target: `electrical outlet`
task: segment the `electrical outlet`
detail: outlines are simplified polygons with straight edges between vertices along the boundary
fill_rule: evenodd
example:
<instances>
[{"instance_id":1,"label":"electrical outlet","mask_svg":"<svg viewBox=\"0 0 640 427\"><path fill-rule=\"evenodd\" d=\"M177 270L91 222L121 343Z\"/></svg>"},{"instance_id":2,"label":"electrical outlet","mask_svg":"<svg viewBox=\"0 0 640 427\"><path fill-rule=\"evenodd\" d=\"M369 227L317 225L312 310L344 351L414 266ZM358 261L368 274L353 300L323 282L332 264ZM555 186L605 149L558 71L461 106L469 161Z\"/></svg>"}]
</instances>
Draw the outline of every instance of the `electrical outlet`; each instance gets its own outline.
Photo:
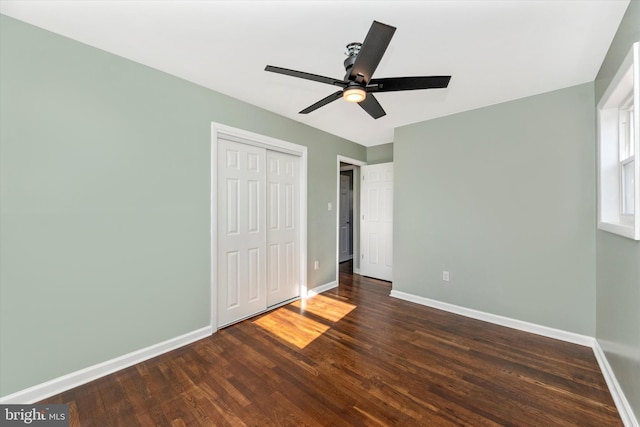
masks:
<instances>
[{"instance_id":1,"label":"electrical outlet","mask_svg":"<svg viewBox=\"0 0 640 427\"><path fill-rule=\"evenodd\" d=\"M328 211L331 211L332 209L332 203L330 202L328 202L328 206L326 207L328 207Z\"/></svg>"},{"instance_id":2,"label":"electrical outlet","mask_svg":"<svg viewBox=\"0 0 640 427\"><path fill-rule=\"evenodd\" d=\"M319 261L314 261L314 270L318 270L319 268Z\"/></svg>"},{"instance_id":3,"label":"electrical outlet","mask_svg":"<svg viewBox=\"0 0 640 427\"><path fill-rule=\"evenodd\" d=\"M443 271L442 274L442 280L449 283L450 277L449 271Z\"/></svg>"}]
</instances>

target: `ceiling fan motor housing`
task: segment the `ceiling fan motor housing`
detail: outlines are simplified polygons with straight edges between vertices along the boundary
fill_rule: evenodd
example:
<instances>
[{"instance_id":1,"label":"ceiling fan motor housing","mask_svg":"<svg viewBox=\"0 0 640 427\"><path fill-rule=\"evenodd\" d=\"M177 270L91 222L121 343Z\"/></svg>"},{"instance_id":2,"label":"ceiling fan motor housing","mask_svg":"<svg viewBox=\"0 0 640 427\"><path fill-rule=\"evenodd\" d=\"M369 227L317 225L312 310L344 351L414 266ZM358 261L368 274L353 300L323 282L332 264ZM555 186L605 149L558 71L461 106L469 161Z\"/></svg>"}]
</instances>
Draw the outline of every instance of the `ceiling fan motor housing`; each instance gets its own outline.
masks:
<instances>
[{"instance_id":1,"label":"ceiling fan motor housing","mask_svg":"<svg viewBox=\"0 0 640 427\"><path fill-rule=\"evenodd\" d=\"M347 80L351 69L356 60L362 46L362 43L356 42L352 42L347 45L345 55L346 53L347 57L344 62L344 66L346 71L345 80Z\"/></svg>"}]
</instances>

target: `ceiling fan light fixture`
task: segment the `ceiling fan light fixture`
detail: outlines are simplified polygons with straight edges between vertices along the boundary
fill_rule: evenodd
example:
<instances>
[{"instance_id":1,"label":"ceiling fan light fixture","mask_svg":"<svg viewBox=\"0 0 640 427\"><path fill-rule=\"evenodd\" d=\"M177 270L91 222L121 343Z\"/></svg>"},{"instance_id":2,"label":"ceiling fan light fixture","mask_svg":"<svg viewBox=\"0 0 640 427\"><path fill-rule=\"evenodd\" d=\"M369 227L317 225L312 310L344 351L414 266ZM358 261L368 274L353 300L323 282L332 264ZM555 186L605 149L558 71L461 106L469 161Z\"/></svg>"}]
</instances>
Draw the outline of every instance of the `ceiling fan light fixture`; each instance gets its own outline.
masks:
<instances>
[{"instance_id":1,"label":"ceiling fan light fixture","mask_svg":"<svg viewBox=\"0 0 640 427\"><path fill-rule=\"evenodd\" d=\"M343 95L344 100L351 102L358 103L364 101L366 97L366 92L364 88L358 87L351 87L353 88L348 88L344 90Z\"/></svg>"}]
</instances>

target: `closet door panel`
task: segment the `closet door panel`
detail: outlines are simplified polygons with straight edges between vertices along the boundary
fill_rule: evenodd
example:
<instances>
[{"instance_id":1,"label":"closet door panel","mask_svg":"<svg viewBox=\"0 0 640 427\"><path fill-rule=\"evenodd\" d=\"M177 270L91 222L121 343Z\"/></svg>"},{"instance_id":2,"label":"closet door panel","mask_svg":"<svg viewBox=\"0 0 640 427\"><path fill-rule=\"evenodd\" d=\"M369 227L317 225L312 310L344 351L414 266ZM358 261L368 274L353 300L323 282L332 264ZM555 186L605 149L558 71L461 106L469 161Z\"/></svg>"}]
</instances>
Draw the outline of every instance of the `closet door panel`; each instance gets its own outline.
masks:
<instances>
[{"instance_id":1,"label":"closet door panel","mask_svg":"<svg viewBox=\"0 0 640 427\"><path fill-rule=\"evenodd\" d=\"M299 157L279 152L267 151L267 170L269 211L267 238L269 247L268 262L269 267L267 305L272 306L300 296L299 269L299 258L300 248L298 247L300 228L298 223L299 213L300 176Z\"/></svg>"},{"instance_id":2,"label":"closet door panel","mask_svg":"<svg viewBox=\"0 0 640 427\"><path fill-rule=\"evenodd\" d=\"M266 245L267 239L266 212L266 149L220 139L218 143L217 169L218 179L218 222L217 226L218 248L217 272L218 294L218 318L219 326L225 326L265 310L267 306L267 293L266 288L267 274Z\"/></svg>"}]
</instances>

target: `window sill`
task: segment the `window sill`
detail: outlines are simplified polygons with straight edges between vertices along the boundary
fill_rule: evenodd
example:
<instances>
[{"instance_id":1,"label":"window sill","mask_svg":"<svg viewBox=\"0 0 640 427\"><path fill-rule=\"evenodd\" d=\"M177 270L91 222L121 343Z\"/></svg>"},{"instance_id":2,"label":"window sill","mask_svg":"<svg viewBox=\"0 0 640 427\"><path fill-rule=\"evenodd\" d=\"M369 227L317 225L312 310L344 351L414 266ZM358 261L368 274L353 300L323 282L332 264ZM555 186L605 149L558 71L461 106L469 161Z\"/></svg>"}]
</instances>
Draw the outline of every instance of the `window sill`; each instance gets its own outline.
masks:
<instances>
[{"instance_id":1,"label":"window sill","mask_svg":"<svg viewBox=\"0 0 640 427\"><path fill-rule=\"evenodd\" d=\"M640 230L632 225L627 225L627 224L598 221L598 229L629 238L635 240L640 240Z\"/></svg>"}]
</instances>

